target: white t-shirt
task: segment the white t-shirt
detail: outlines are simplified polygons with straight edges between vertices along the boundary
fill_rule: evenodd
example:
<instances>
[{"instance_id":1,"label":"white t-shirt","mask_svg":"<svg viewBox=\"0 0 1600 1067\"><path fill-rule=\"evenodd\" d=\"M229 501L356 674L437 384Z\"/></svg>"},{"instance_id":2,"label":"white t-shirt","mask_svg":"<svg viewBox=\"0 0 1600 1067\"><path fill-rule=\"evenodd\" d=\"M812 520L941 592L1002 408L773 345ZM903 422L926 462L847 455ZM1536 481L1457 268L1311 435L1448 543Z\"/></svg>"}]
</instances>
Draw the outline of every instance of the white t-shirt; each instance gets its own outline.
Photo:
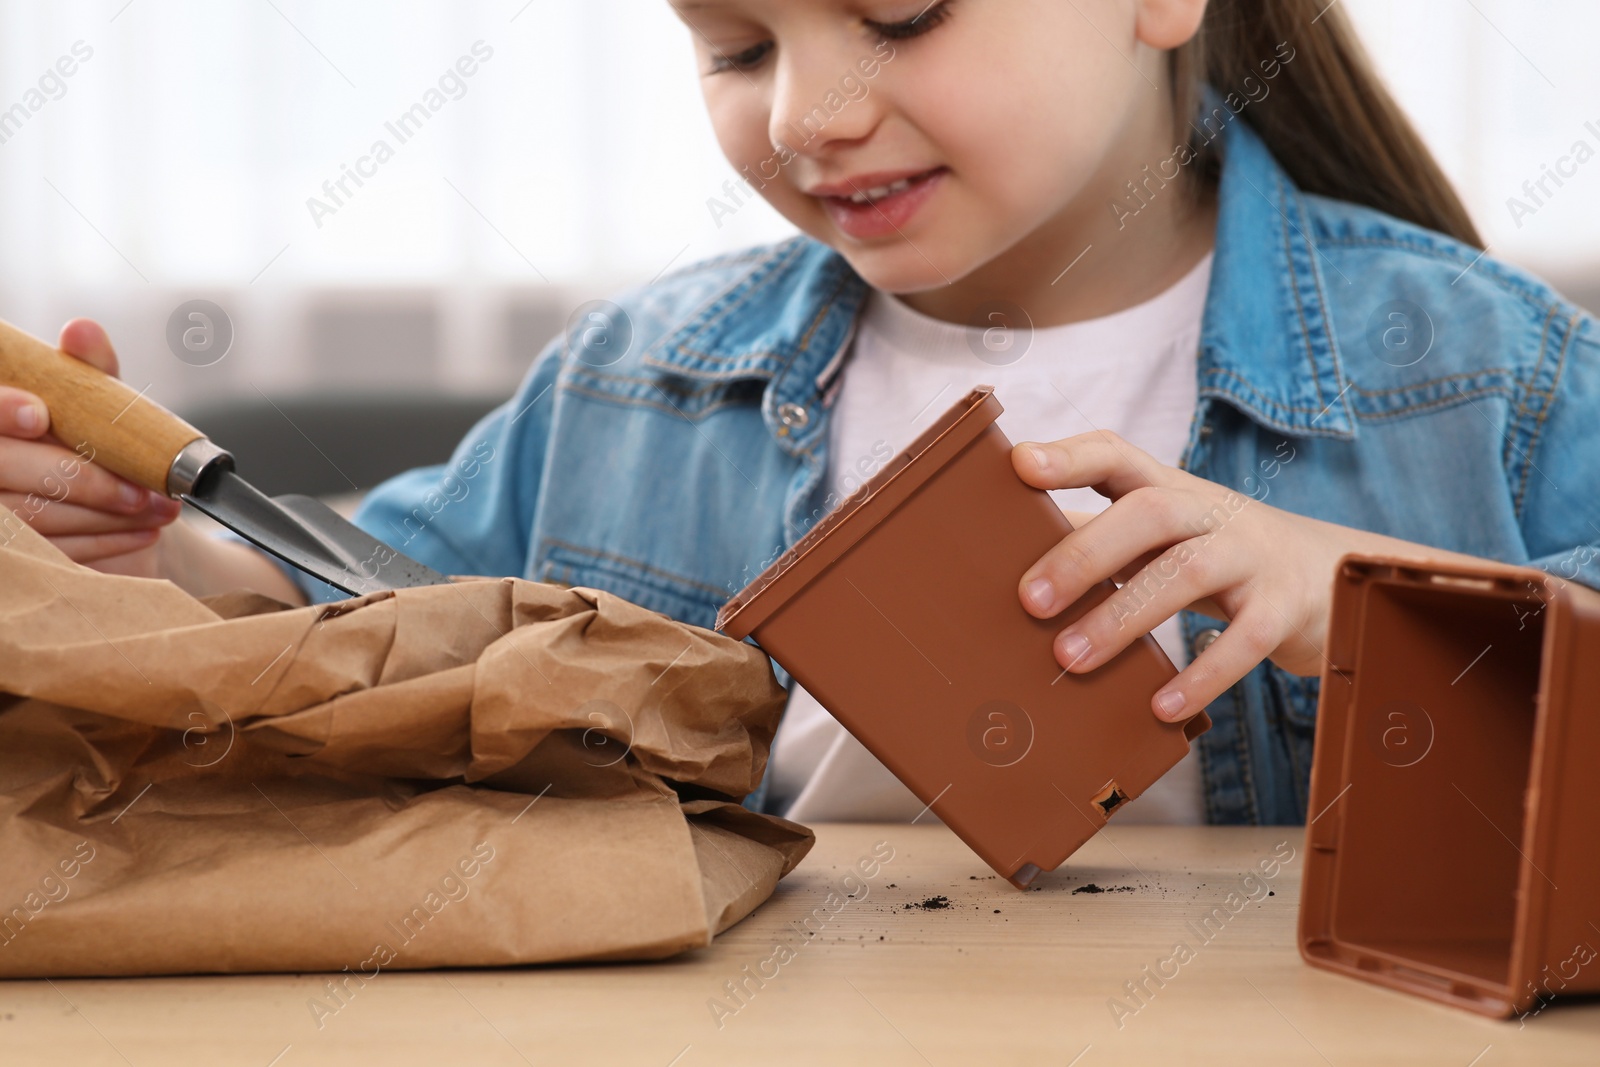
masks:
<instances>
[{"instance_id":1,"label":"white t-shirt","mask_svg":"<svg viewBox=\"0 0 1600 1067\"><path fill-rule=\"evenodd\" d=\"M997 333L929 318L881 290L869 294L837 394L830 429L830 488L842 499L977 384L992 384L1004 409L996 423L1012 442L1055 440L1098 429L1112 430L1165 464L1176 466L1187 441L1197 400L1197 355L1203 308L1211 271L1209 254L1179 282L1145 303L1098 319L1032 330ZM934 820L923 804L797 683L792 683L786 711L774 742L770 767L771 809L800 822ZM1192 753L1115 817L1119 823L1204 823L1203 795L1197 755ZM1050 492L1065 510L1098 513L1110 503L1087 487ZM1161 647L1180 670L1188 662L1175 615L1151 631Z\"/></svg>"}]
</instances>

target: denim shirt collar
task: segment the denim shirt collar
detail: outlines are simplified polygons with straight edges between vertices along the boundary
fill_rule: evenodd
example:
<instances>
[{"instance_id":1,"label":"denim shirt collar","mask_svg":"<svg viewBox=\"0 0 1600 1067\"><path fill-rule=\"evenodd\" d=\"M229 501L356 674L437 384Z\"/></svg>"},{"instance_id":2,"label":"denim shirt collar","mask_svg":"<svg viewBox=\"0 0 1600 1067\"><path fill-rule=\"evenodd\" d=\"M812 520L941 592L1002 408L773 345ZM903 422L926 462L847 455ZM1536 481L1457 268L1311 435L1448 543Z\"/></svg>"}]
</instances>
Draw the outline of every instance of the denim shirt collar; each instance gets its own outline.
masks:
<instances>
[{"instance_id":1,"label":"denim shirt collar","mask_svg":"<svg viewBox=\"0 0 1600 1067\"><path fill-rule=\"evenodd\" d=\"M1199 395L1223 399L1263 425L1285 433L1351 438L1355 431L1338 344L1330 323L1328 287L1350 284L1315 246L1304 195L1273 158L1257 135L1229 108L1223 128L1216 247L1204 313L1199 360ZM763 405L770 415L785 403L806 404L817 400L843 359L868 287L841 254L803 234L773 246L753 261L753 269L707 302L684 325L664 335L642 358L645 364L699 380L778 379L786 385L782 391L769 389ZM799 431L789 445L807 447L822 420L816 420L810 433Z\"/></svg>"},{"instance_id":2,"label":"denim shirt collar","mask_svg":"<svg viewBox=\"0 0 1600 1067\"><path fill-rule=\"evenodd\" d=\"M1342 287L1351 284L1316 246L1304 195L1277 163L1255 132L1236 116L1224 129L1217 238L1201 336L1200 393L1225 399L1262 424L1288 433L1350 438L1356 435L1346 380L1327 297L1330 285Z\"/></svg>"}]
</instances>

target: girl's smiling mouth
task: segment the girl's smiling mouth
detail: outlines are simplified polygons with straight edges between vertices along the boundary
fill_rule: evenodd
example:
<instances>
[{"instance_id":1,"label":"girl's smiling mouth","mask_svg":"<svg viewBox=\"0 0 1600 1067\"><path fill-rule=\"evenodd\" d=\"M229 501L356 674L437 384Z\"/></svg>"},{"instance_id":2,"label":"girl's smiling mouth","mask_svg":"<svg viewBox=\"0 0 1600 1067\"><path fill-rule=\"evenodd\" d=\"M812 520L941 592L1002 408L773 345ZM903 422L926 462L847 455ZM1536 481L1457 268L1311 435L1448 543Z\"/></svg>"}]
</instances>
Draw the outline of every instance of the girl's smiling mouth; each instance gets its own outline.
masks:
<instances>
[{"instance_id":1,"label":"girl's smiling mouth","mask_svg":"<svg viewBox=\"0 0 1600 1067\"><path fill-rule=\"evenodd\" d=\"M807 192L821 202L836 227L848 236L859 239L878 237L899 232L936 190L948 168L942 165L929 170L917 171L888 171L867 173L836 183L817 186Z\"/></svg>"}]
</instances>

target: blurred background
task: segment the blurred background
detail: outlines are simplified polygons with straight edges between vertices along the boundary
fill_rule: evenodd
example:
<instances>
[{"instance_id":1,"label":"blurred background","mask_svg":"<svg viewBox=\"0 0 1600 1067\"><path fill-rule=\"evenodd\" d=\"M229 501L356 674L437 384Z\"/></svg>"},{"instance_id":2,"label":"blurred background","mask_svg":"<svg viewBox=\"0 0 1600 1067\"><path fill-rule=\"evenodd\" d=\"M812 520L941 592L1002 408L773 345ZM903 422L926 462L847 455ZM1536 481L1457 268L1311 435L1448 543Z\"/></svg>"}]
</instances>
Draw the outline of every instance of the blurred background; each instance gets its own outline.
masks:
<instances>
[{"instance_id":1,"label":"blurred background","mask_svg":"<svg viewBox=\"0 0 1600 1067\"><path fill-rule=\"evenodd\" d=\"M388 464L440 459L461 430L506 393L578 306L702 257L787 236L794 230L759 200L717 219L707 206L735 172L719 154L702 104L688 34L662 0L74 0L0 0L0 316L52 341L67 318L91 315L109 326L129 382L244 452L247 433L278 442L297 489L322 493L368 485L377 476L346 452L344 397L389 397L394 412L439 412L434 433L403 442ZM1582 167L1532 213L1513 213L1507 202L1582 141L1600 152L1600 3L1578 0L1341 0L1394 90L1461 191L1494 255L1537 271L1591 310L1600 306L1600 159ZM174 309L204 299L224 310L234 332L225 359L175 358L166 339ZM369 151L381 137L394 151L379 162Z\"/></svg>"}]
</instances>

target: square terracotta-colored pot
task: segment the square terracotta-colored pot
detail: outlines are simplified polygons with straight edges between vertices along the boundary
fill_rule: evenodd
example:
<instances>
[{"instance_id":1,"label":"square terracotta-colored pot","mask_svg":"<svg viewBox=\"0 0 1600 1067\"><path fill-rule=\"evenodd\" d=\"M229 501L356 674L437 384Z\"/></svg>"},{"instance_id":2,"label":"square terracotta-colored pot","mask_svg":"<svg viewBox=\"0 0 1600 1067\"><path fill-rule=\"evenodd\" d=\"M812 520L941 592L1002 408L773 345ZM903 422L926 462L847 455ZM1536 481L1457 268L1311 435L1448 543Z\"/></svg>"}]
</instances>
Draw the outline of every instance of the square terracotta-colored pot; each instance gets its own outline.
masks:
<instances>
[{"instance_id":1,"label":"square terracotta-colored pot","mask_svg":"<svg viewBox=\"0 0 1600 1067\"><path fill-rule=\"evenodd\" d=\"M1160 722L1149 707L1153 695L1176 671L1148 632L1111 661L1082 676L1062 671L1052 651L1054 635L1116 589L1108 580L1052 620L1039 620L1024 610L1017 592L1022 573L1073 529L1049 495L1022 482L1010 462L1011 443L994 423L1002 409L991 387L979 387L958 403L722 608L716 628L757 642L999 874L1020 888L1059 864L1187 753L1190 740L1211 725L1203 711L1178 724Z\"/></svg>"},{"instance_id":2,"label":"square terracotta-colored pot","mask_svg":"<svg viewBox=\"0 0 1600 1067\"><path fill-rule=\"evenodd\" d=\"M1326 666L1321 683L1299 932L1302 955L1314 965L1485 1014L1502 1017L1536 1010L1558 993L1600 992L1600 707L1600 593L1540 570L1495 564L1427 565L1386 557L1352 556L1343 560L1334 581Z\"/></svg>"}]
</instances>

